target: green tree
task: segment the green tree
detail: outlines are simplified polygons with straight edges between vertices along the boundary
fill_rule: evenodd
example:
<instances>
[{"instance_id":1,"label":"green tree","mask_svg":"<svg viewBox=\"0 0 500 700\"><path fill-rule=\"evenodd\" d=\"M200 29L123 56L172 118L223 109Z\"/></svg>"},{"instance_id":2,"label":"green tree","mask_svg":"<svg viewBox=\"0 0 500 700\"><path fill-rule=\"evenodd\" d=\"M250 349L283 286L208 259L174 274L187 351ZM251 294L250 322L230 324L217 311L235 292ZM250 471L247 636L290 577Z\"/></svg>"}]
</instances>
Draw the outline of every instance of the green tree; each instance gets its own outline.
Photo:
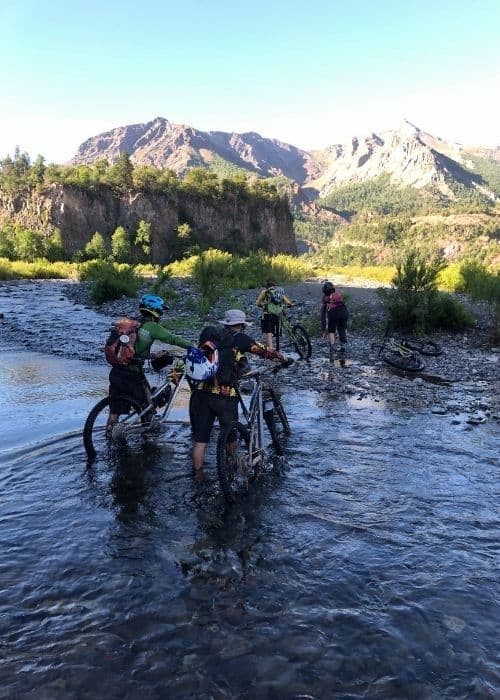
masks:
<instances>
[{"instance_id":1,"label":"green tree","mask_svg":"<svg viewBox=\"0 0 500 700\"><path fill-rule=\"evenodd\" d=\"M57 228L51 236L47 240L45 244L45 257L51 262L61 261L65 259L65 254L63 244L61 231Z\"/></svg>"},{"instance_id":2,"label":"green tree","mask_svg":"<svg viewBox=\"0 0 500 700\"><path fill-rule=\"evenodd\" d=\"M120 153L118 161L112 165L107 174L106 178L108 183L112 186L114 190L120 194L124 194L132 189L134 184L133 177L134 167L127 152L124 151Z\"/></svg>"},{"instance_id":3,"label":"green tree","mask_svg":"<svg viewBox=\"0 0 500 700\"><path fill-rule=\"evenodd\" d=\"M114 232L111 239L111 249L113 258L116 262L129 263L131 256L131 245L129 235L125 229L121 226L118 226Z\"/></svg>"},{"instance_id":4,"label":"green tree","mask_svg":"<svg viewBox=\"0 0 500 700\"><path fill-rule=\"evenodd\" d=\"M141 220L138 226L134 242L135 246L140 249L140 250L145 258L151 254L151 245L152 241L151 234L151 225L147 222Z\"/></svg>"},{"instance_id":5,"label":"green tree","mask_svg":"<svg viewBox=\"0 0 500 700\"><path fill-rule=\"evenodd\" d=\"M42 257L44 253L43 239L40 233L30 230L22 228L18 228L15 233L14 252L15 258L23 261L32 262L38 258Z\"/></svg>"},{"instance_id":6,"label":"green tree","mask_svg":"<svg viewBox=\"0 0 500 700\"><path fill-rule=\"evenodd\" d=\"M95 232L90 241L86 245L84 249L86 256L90 259L105 259L107 255L106 247L103 236L99 232Z\"/></svg>"}]
</instances>

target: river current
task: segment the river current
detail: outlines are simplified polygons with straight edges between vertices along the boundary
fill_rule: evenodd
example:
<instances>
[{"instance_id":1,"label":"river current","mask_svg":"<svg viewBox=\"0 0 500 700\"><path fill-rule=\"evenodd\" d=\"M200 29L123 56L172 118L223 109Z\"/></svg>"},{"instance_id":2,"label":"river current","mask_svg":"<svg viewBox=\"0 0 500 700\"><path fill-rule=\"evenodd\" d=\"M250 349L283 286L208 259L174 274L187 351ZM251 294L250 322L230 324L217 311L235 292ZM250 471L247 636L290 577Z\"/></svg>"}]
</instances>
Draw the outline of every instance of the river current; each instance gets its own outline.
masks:
<instances>
[{"instance_id":1,"label":"river current","mask_svg":"<svg viewBox=\"0 0 500 700\"><path fill-rule=\"evenodd\" d=\"M469 427L422 410L349 398L334 393L284 389L283 399L293 429L283 462L270 468L243 503L226 509L217 484L213 448L210 452L204 482L193 481L189 461L190 435L188 423L172 426L140 455L121 453L87 467L80 432L88 410L106 393L108 369L105 364L28 351L9 337L0 339L0 430L0 698L87 699L332 699L377 698L440 699L499 698L500 668L498 428L493 422ZM0 310L5 316L29 301L29 315L64 320L68 308L39 292L45 287L22 285L14 297L0 288ZM96 313L80 308L80 343L100 343L92 337Z\"/></svg>"}]
</instances>

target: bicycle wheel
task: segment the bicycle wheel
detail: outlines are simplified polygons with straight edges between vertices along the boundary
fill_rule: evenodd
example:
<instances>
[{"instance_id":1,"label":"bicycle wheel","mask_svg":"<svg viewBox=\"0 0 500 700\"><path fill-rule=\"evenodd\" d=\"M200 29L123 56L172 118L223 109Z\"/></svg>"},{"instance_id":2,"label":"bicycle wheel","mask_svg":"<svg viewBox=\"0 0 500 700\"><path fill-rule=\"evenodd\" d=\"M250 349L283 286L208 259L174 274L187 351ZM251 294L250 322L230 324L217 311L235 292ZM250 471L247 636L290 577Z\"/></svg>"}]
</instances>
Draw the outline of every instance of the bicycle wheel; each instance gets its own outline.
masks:
<instances>
[{"instance_id":1,"label":"bicycle wheel","mask_svg":"<svg viewBox=\"0 0 500 700\"><path fill-rule=\"evenodd\" d=\"M275 418L278 420L282 427L283 434L286 436L291 436L291 430L290 426L285 410L279 397L276 393L273 388L269 387L268 391L272 400L274 407Z\"/></svg>"},{"instance_id":2,"label":"bicycle wheel","mask_svg":"<svg viewBox=\"0 0 500 700\"><path fill-rule=\"evenodd\" d=\"M400 340L406 347L427 356L440 356L443 352L441 346L433 341L409 337L405 337Z\"/></svg>"},{"instance_id":3,"label":"bicycle wheel","mask_svg":"<svg viewBox=\"0 0 500 700\"><path fill-rule=\"evenodd\" d=\"M253 464L250 452L250 436L247 428L240 423L235 421L222 430L219 436L217 444L217 471L223 495L227 502L233 503L247 492L250 484L255 478L258 472L258 466Z\"/></svg>"},{"instance_id":4,"label":"bicycle wheel","mask_svg":"<svg viewBox=\"0 0 500 700\"><path fill-rule=\"evenodd\" d=\"M263 413L265 422L270 434L274 450L277 456L283 456L283 446L282 446L276 423L274 409L272 409Z\"/></svg>"},{"instance_id":5,"label":"bicycle wheel","mask_svg":"<svg viewBox=\"0 0 500 700\"><path fill-rule=\"evenodd\" d=\"M144 429L150 424L145 417L139 418L142 409L131 397L122 396L118 400L130 403L130 410L128 414L120 415L111 429L108 425L110 399L109 395L95 405L91 410L85 422L83 430L83 442L89 461L93 461L98 453L102 453L113 443L125 442L129 443L135 441L142 440Z\"/></svg>"},{"instance_id":6,"label":"bicycle wheel","mask_svg":"<svg viewBox=\"0 0 500 700\"><path fill-rule=\"evenodd\" d=\"M417 372L421 371L426 367L422 360L414 353L407 355L402 355L396 351L385 350L381 354L383 361L395 368L408 372Z\"/></svg>"},{"instance_id":7,"label":"bicycle wheel","mask_svg":"<svg viewBox=\"0 0 500 700\"><path fill-rule=\"evenodd\" d=\"M310 358L312 351L311 341L307 332L301 325L294 325L290 334L290 340L293 346L302 359L307 360Z\"/></svg>"}]
</instances>

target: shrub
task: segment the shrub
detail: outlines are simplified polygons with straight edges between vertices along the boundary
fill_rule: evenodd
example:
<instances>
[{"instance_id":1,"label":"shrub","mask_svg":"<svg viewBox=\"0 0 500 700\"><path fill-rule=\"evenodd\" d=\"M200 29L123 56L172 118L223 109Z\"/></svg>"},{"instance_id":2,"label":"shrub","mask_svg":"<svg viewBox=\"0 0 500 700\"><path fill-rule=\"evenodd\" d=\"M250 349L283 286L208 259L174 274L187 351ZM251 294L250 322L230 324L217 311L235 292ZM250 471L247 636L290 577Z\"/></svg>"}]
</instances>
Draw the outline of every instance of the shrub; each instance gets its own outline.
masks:
<instances>
[{"instance_id":1,"label":"shrub","mask_svg":"<svg viewBox=\"0 0 500 700\"><path fill-rule=\"evenodd\" d=\"M114 264L110 262L97 260L85 263L79 266L79 278L82 280L88 280L92 281L91 294L93 301L99 304L111 299L117 299L123 296L127 296L132 297L136 295L141 283L139 278L130 265L122 264Z\"/></svg>"},{"instance_id":2,"label":"shrub","mask_svg":"<svg viewBox=\"0 0 500 700\"><path fill-rule=\"evenodd\" d=\"M458 300L450 294L442 292L438 292L431 297L429 307L429 315L426 321L426 325L425 330L430 330L435 328L439 328L451 331L462 331L475 325L475 319L471 312Z\"/></svg>"},{"instance_id":3,"label":"shrub","mask_svg":"<svg viewBox=\"0 0 500 700\"><path fill-rule=\"evenodd\" d=\"M431 327L430 312L430 307L437 293L437 277L443 266L442 260L437 257L426 259L424 254L416 250L409 250L396 264L396 273L392 281L393 288L389 290L379 290L380 294L388 312L392 324L396 327L409 332L423 333Z\"/></svg>"},{"instance_id":4,"label":"shrub","mask_svg":"<svg viewBox=\"0 0 500 700\"><path fill-rule=\"evenodd\" d=\"M488 272L484 266L473 262L463 263L460 271L463 279L464 289L473 299L484 300L489 304L493 320L492 338L493 342L500 343L500 271Z\"/></svg>"}]
</instances>

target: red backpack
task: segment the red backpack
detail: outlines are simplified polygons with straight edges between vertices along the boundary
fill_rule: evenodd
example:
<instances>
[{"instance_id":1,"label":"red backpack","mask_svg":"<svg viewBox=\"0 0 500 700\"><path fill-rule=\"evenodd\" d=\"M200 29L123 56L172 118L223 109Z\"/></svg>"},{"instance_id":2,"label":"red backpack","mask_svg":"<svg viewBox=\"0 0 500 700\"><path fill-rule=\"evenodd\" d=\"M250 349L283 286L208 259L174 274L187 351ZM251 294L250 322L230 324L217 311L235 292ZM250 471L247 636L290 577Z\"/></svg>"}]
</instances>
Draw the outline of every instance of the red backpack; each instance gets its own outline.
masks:
<instances>
[{"instance_id":1,"label":"red backpack","mask_svg":"<svg viewBox=\"0 0 500 700\"><path fill-rule=\"evenodd\" d=\"M135 346L138 330L140 326L139 322L125 317L117 320L113 323L110 329L110 334L107 339L104 350L106 360L112 365L116 367L122 367L128 365L135 356L136 351Z\"/></svg>"},{"instance_id":2,"label":"red backpack","mask_svg":"<svg viewBox=\"0 0 500 700\"><path fill-rule=\"evenodd\" d=\"M338 292L332 292L325 300L326 310L329 311L339 306L343 305L343 299L342 295Z\"/></svg>"}]
</instances>

